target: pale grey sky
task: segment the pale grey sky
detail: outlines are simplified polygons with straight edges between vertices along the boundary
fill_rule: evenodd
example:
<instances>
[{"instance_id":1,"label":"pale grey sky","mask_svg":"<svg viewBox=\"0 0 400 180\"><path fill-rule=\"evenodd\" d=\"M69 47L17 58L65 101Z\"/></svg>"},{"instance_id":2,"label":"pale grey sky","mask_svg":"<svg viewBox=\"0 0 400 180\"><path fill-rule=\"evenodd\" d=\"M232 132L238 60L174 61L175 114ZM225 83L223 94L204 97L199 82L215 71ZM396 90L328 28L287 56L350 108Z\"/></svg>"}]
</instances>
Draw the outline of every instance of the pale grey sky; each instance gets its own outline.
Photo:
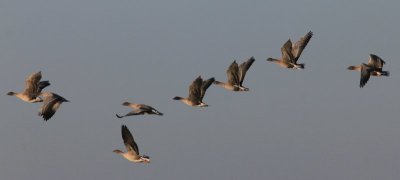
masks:
<instances>
[{"instance_id":1,"label":"pale grey sky","mask_svg":"<svg viewBox=\"0 0 400 180\"><path fill-rule=\"evenodd\" d=\"M173 0L169 1L47 0L0 0L0 114L0 179L14 180L29 179L36 180L66 179L129 179L152 180L157 179L178 180L189 179L193 180L216 179L223 180L244 179L299 180L374 180L378 179L397 180L400 176L399 74L397 70L400 66L398 55L400 44L399 1L356 0L352 1L320 1L314 0L280 1L195 1ZM189 84L199 75L226 81L226 67L235 59L241 62L253 55L256 61L248 72L244 84L251 89L246 93L233 93L214 86L210 87L204 99L211 106L207 108L191 108L171 99L175 96L186 96ZM9 91L23 89L25 77L38 70L52 85L46 89L57 93L71 101L63 104L53 118L45 123L37 114L40 104L28 104L5 94ZM315 34L299 60L307 65L303 71L286 70L264 60L269 57L280 57L280 47L290 37L294 42L311 29ZM392 72L389 78L371 78L365 88L359 89L359 73L346 70L347 66L367 62L369 53L375 53L387 62L386 69ZM152 164L132 164L111 151L123 147L120 128L125 123L135 137L141 151L152 158ZM163 112L164 116L140 116L117 119L114 114L130 111L120 104L125 101L149 104Z\"/></svg>"}]
</instances>

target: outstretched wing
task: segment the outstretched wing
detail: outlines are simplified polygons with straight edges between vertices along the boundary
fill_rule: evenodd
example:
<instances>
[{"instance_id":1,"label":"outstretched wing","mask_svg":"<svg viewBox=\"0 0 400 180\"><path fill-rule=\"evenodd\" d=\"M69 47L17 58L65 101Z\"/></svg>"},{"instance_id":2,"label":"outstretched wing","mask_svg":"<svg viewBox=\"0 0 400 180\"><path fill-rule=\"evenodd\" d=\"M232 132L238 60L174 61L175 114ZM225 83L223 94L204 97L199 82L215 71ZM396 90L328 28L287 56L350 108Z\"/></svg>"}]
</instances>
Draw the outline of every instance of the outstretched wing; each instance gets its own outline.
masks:
<instances>
[{"instance_id":1,"label":"outstretched wing","mask_svg":"<svg viewBox=\"0 0 400 180\"><path fill-rule=\"evenodd\" d=\"M239 83L239 68L237 63L235 62L237 61L233 61L232 64L231 64L226 72L227 73L228 83L231 85L238 85Z\"/></svg>"},{"instance_id":2,"label":"outstretched wing","mask_svg":"<svg viewBox=\"0 0 400 180\"><path fill-rule=\"evenodd\" d=\"M202 82L201 91L200 101L203 99L206 91L215 80L215 78L213 77L207 80Z\"/></svg>"},{"instance_id":3,"label":"outstretched wing","mask_svg":"<svg viewBox=\"0 0 400 180\"><path fill-rule=\"evenodd\" d=\"M38 84L38 93L40 94L42 90L46 87L50 85L49 81L40 81Z\"/></svg>"},{"instance_id":4,"label":"outstretched wing","mask_svg":"<svg viewBox=\"0 0 400 180\"><path fill-rule=\"evenodd\" d=\"M360 84L360 88L364 87L365 85L368 81L369 80L372 69L372 68L364 64L362 64L361 67L361 71Z\"/></svg>"},{"instance_id":5,"label":"outstretched wing","mask_svg":"<svg viewBox=\"0 0 400 180\"><path fill-rule=\"evenodd\" d=\"M140 114L144 114L146 113L150 114L154 114L162 116L164 114L160 112L151 106L143 104L139 104L139 106L136 112Z\"/></svg>"},{"instance_id":6,"label":"outstretched wing","mask_svg":"<svg viewBox=\"0 0 400 180\"><path fill-rule=\"evenodd\" d=\"M192 100L193 101L200 101L201 97L201 88L203 81L201 77L202 76L198 76L192 83L189 88L189 94L188 99Z\"/></svg>"},{"instance_id":7,"label":"outstretched wing","mask_svg":"<svg viewBox=\"0 0 400 180\"><path fill-rule=\"evenodd\" d=\"M382 69L384 64L385 64L385 60L384 62L380 57L376 56L378 55L370 54L370 57L368 63L369 66L374 68L381 69Z\"/></svg>"},{"instance_id":8,"label":"outstretched wing","mask_svg":"<svg viewBox=\"0 0 400 180\"><path fill-rule=\"evenodd\" d=\"M130 131L129 130L126 125L122 125L121 131L122 133L122 137L124 142L125 148L126 146L127 151L135 152L138 156L139 154L139 149Z\"/></svg>"},{"instance_id":9,"label":"outstretched wing","mask_svg":"<svg viewBox=\"0 0 400 180\"><path fill-rule=\"evenodd\" d=\"M294 58L292 54L292 43L290 39L281 47L282 56L282 60L286 63L292 63L294 62Z\"/></svg>"},{"instance_id":10,"label":"outstretched wing","mask_svg":"<svg viewBox=\"0 0 400 180\"><path fill-rule=\"evenodd\" d=\"M62 102L68 102L66 99L54 93L48 92L46 92L41 94L44 98L43 100L43 104L41 107L39 114L39 116L42 116L45 121L49 120L56 112L60 106Z\"/></svg>"},{"instance_id":11,"label":"outstretched wing","mask_svg":"<svg viewBox=\"0 0 400 180\"><path fill-rule=\"evenodd\" d=\"M59 99L56 97L52 95L47 95L49 96L44 96L43 105L41 106L41 110L39 114L41 116L42 116L45 121L49 120L55 113L57 109L58 109L60 105L59 103Z\"/></svg>"},{"instance_id":12,"label":"outstretched wing","mask_svg":"<svg viewBox=\"0 0 400 180\"><path fill-rule=\"evenodd\" d=\"M305 47L306 47L311 38L312 38L313 34L310 30L306 35L302 37L293 45L292 49L292 53L294 58L294 62L296 63Z\"/></svg>"},{"instance_id":13,"label":"outstretched wing","mask_svg":"<svg viewBox=\"0 0 400 180\"><path fill-rule=\"evenodd\" d=\"M26 79L25 84L24 94L28 95L31 99L33 99L37 97L39 92L39 82L41 78L41 73L40 71L32 74Z\"/></svg>"},{"instance_id":14,"label":"outstretched wing","mask_svg":"<svg viewBox=\"0 0 400 180\"><path fill-rule=\"evenodd\" d=\"M251 58L247 60L248 61L242 63L239 68L239 73L240 75L239 78L240 76L239 81L240 79L239 85L242 86L246 73L250 67L254 62L255 61L254 57L251 57Z\"/></svg>"}]
</instances>

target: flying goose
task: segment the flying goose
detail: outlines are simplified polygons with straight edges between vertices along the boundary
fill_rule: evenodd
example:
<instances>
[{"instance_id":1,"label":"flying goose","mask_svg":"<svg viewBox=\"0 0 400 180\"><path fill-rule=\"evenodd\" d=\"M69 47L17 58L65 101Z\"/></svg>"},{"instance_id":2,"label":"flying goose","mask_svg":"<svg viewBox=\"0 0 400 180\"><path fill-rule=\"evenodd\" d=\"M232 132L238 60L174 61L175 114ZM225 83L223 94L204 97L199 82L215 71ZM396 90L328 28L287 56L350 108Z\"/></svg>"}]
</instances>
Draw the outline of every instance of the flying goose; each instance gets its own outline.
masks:
<instances>
[{"instance_id":1,"label":"flying goose","mask_svg":"<svg viewBox=\"0 0 400 180\"><path fill-rule=\"evenodd\" d=\"M281 49L282 55L281 59L268 58L267 61L270 61L279 65L282 67L292 69L304 69L305 65L306 64L297 64L297 62L302 52L310 40L312 38L313 34L310 30L309 32L294 44L293 45L290 39L283 45Z\"/></svg>"},{"instance_id":2,"label":"flying goose","mask_svg":"<svg viewBox=\"0 0 400 180\"><path fill-rule=\"evenodd\" d=\"M62 97L54 93L50 92L43 92L45 93L41 93L41 95L44 99L43 101L43 105L41 106L40 111L37 115L42 116L45 121L49 120L52 117L63 102L69 102L69 101Z\"/></svg>"},{"instance_id":3,"label":"flying goose","mask_svg":"<svg viewBox=\"0 0 400 180\"><path fill-rule=\"evenodd\" d=\"M134 110L130 112L123 116L121 116L117 114L115 115L119 118L122 118L128 116L136 115L153 114L157 115L162 116L163 114L152 107L148 105L142 104L137 104L126 102L125 102L121 105L130 107Z\"/></svg>"},{"instance_id":4,"label":"flying goose","mask_svg":"<svg viewBox=\"0 0 400 180\"><path fill-rule=\"evenodd\" d=\"M243 62L239 67L235 60L234 62L230 65L226 72L227 74L228 82L226 83L218 81L214 81L214 85L215 84L224 88L231 91L249 91L249 88L247 88L242 85L245 77L246 73L255 60L254 57L252 57L245 62Z\"/></svg>"},{"instance_id":5,"label":"flying goose","mask_svg":"<svg viewBox=\"0 0 400 180\"><path fill-rule=\"evenodd\" d=\"M205 81L200 77L202 76L198 76L192 83L189 88L189 96L186 98L184 98L177 96L173 98L175 100L179 100L186 104L190 106L203 107L209 106L202 101L204 97L205 93L208 88L215 80L215 78L213 77Z\"/></svg>"},{"instance_id":6,"label":"flying goose","mask_svg":"<svg viewBox=\"0 0 400 180\"><path fill-rule=\"evenodd\" d=\"M139 149L131 133L127 127L126 125L122 125L121 132L122 132L122 136L127 152L124 152L118 149L114 150L113 152L122 156L126 159L133 162L140 163L150 163L150 157L145 155L139 155Z\"/></svg>"},{"instance_id":7,"label":"flying goose","mask_svg":"<svg viewBox=\"0 0 400 180\"><path fill-rule=\"evenodd\" d=\"M25 87L24 91L19 93L13 92L8 92L7 95L12 96L14 96L26 102L34 103L37 102L41 102L43 101L39 96L42 90L43 89L48 86L50 85L49 81L40 81L41 77L41 71L38 72L34 73L33 73L27 77L26 81L25 82Z\"/></svg>"},{"instance_id":8,"label":"flying goose","mask_svg":"<svg viewBox=\"0 0 400 180\"><path fill-rule=\"evenodd\" d=\"M357 66L350 66L349 65L348 70L352 70L359 71L361 72L360 83L360 88L364 87L368 81L371 75L379 77L380 76L388 76L390 75L389 71L382 71L383 65L386 63L381 58L376 55L372 54L370 54L369 60L367 64L363 63L361 65Z\"/></svg>"}]
</instances>

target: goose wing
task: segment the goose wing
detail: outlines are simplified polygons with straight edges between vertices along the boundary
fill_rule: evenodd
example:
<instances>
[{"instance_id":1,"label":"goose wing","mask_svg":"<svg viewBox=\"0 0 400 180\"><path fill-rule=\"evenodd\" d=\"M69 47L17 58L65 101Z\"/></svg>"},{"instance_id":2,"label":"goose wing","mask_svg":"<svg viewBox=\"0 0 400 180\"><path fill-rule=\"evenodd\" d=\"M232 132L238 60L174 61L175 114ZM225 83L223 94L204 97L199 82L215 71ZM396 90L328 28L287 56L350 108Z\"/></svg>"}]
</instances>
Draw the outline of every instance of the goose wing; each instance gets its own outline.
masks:
<instances>
[{"instance_id":1,"label":"goose wing","mask_svg":"<svg viewBox=\"0 0 400 180\"><path fill-rule=\"evenodd\" d=\"M294 62L296 63L305 47L306 47L311 38L312 38L313 34L310 30L306 35L302 37L293 45L292 49L292 53L294 58Z\"/></svg>"},{"instance_id":2,"label":"goose wing","mask_svg":"<svg viewBox=\"0 0 400 180\"><path fill-rule=\"evenodd\" d=\"M135 155L139 155L139 149L131 133L127 127L126 125L122 125L121 131L124 144L128 152L133 152L137 154Z\"/></svg>"},{"instance_id":3,"label":"goose wing","mask_svg":"<svg viewBox=\"0 0 400 180\"><path fill-rule=\"evenodd\" d=\"M150 114L155 112L159 112L152 107L148 105L142 104L140 104L138 109L137 111L141 113L145 113L145 112Z\"/></svg>"},{"instance_id":4,"label":"goose wing","mask_svg":"<svg viewBox=\"0 0 400 180\"><path fill-rule=\"evenodd\" d=\"M200 101L203 99L206 91L215 80L215 78L213 77L207 80L202 82L201 91Z\"/></svg>"},{"instance_id":5,"label":"goose wing","mask_svg":"<svg viewBox=\"0 0 400 180\"><path fill-rule=\"evenodd\" d=\"M49 81L40 81L38 84L38 94L40 94L42 90L46 87L50 85Z\"/></svg>"},{"instance_id":6,"label":"goose wing","mask_svg":"<svg viewBox=\"0 0 400 180\"><path fill-rule=\"evenodd\" d=\"M369 66L379 69L382 69L384 64L385 64L385 60L384 62L380 57L376 56L378 55L370 54L370 57L368 63Z\"/></svg>"},{"instance_id":7,"label":"goose wing","mask_svg":"<svg viewBox=\"0 0 400 180\"><path fill-rule=\"evenodd\" d=\"M294 58L292 52L292 43L290 39L288 40L287 40L285 44L281 47L282 57L282 61L286 63L292 63L294 62Z\"/></svg>"},{"instance_id":8,"label":"goose wing","mask_svg":"<svg viewBox=\"0 0 400 180\"><path fill-rule=\"evenodd\" d=\"M189 99L193 101L199 101L201 96L201 88L203 80L202 80L201 76L198 76L192 83L189 88L189 94L188 99Z\"/></svg>"},{"instance_id":9,"label":"goose wing","mask_svg":"<svg viewBox=\"0 0 400 180\"><path fill-rule=\"evenodd\" d=\"M47 93L42 94L43 98L44 96L43 103L40 110L39 115L42 116L45 121L49 120L55 113L57 109L58 109L60 105L58 99L54 94L50 93L47 92Z\"/></svg>"},{"instance_id":10,"label":"goose wing","mask_svg":"<svg viewBox=\"0 0 400 180\"><path fill-rule=\"evenodd\" d=\"M139 105L139 110L144 111L152 111L153 108L154 110L154 108L148 105L142 104Z\"/></svg>"},{"instance_id":11,"label":"goose wing","mask_svg":"<svg viewBox=\"0 0 400 180\"><path fill-rule=\"evenodd\" d=\"M164 114L160 112L151 106L143 104L138 104L138 108L135 110L134 111L139 114L143 114L146 113L151 114L162 115Z\"/></svg>"},{"instance_id":12,"label":"goose wing","mask_svg":"<svg viewBox=\"0 0 400 180\"><path fill-rule=\"evenodd\" d=\"M239 78L240 80L239 85L242 86L246 73L250 67L254 62L255 61L254 57L251 57L251 58L247 60L248 61L242 63L239 68L240 69L239 74L240 72L240 78Z\"/></svg>"},{"instance_id":13,"label":"goose wing","mask_svg":"<svg viewBox=\"0 0 400 180\"><path fill-rule=\"evenodd\" d=\"M149 114L154 114L162 116L164 114L160 112L151 106L143 104L141 104L140 108L139 108L141 112L145 112Z\"/></svg>"},{"instance_id":14,"label":"goose wing","mask_svg":"<svg viewBox=\"0 0 400 180\"><path fill-rule=\"evenodd\" d=\"M235 62L237 61L233 61L231 65L229 67L226 72L227 73L228 83L231 85L238 85L239 83L239 68L237 63Z\"/></svg>"},{"instance_id":15,"label":"goose wing","mask_svg":"<svg viewBox=\"0 0 400 180\"><path fill-rule=\"evenodd\" d=\"M47 93L42 93L43 98L44 96L43 104L41 107L39 114L39 116L42 116L45 121L49 120L55 113L60 106L62 102L66 102L67 100L60 96L54 93L46 92Z\"/></svg>"},{"instance_id":16,"label":"goose wing","mask_svg":"<svg viewBox=\"0 0 400 180\"><path fill-rule=\"evenodd\" d=\"M365 85L368 81L369 80L372 69L372 68L363 63L361 66L361 70L360 85L361 88L365 86Z\"/></svg>"},{"instance_id":17,"label":"goose wing","mask_svg":"<svg viewBox=\"0 0 400 180\"><path fill-rule=\"evenodd\" d=\"M41 78L41 73L39 70L39 72L29 75L25 82L25 85L24 94L28 95L31 99L37 98L39 91L38 85Z\"/></svg>"}]
</instances>

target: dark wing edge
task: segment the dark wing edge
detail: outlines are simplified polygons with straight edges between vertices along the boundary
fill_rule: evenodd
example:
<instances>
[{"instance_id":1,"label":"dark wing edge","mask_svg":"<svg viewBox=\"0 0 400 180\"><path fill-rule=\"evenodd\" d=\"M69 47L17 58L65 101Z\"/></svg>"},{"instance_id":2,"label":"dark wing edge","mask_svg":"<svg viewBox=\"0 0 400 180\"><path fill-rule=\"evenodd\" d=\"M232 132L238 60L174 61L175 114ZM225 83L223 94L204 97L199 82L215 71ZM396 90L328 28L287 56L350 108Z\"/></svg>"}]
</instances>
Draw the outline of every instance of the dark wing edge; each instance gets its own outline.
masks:
<instances>
[{"instance_id":1,"label":"dark wing edge","mask_svg":"<svg viewBox=\"0 0 400 180\"><path fill-rule=\"evenodd\" d=\"M242 63L239 68L240 70L240 78L239 78L240 80L239 85L242 86L245 76L248 70L253 63L254 63L255 59L253 56L252 57L247 60L247 61Z\"/></svg>"},{"instance_id":2,"label":"dark wing edge","mask_svg":"<svg viewBox=\"0 0 400 180\"><path fill-rule=\"evenodd\" d=\"M201 100L203 99L206 91L211 85L215 80L215 78L213 77L211 78L210 78L207 80L202 82L201 90L201 94L200 99Z\"/></svg>"},{"instance_id":3,"label":"dark wing edge","mask_svg":"<svg viewBox=\"0 0 400 180\"><path fill-rule=\"evenodd\" d=\"M49 83L49 81L40 81L38 84L38 90L37 90L39 94L45 87L46 87L52 84Z\"/></svg>"},{"instance_id":4,"label":"dark wing edge","mask_svg":"<svg viewBox=\"0 0 400 180\"><path fill-rule=\"evenodd\" d=\"M122 125L121 128L122 138L127 150L130 151L128 150L133 150L138 156L139 154L139 149L131 133L127 127L126 125Z\"/></svg>"},{"instance_id":5,"label":"dark wing edge","mask_svg":"<svg viewBox=\"0 0 400 180\"><path fill-rule=\"evenodd\" d=\"M363 65L362 64L361 69L360 85L360 88L364 87L370 78L371 70L371 68L367 66Z\"/></svg>"},{"instance_id":6,"label":"dark wing edge","mask_svg":"<svg viewBox=\"0 0 400 180\"><path fill-rule=\"evenodd\" d=\"M378 56L374 54L370 54L370 59L369 57L368 65L369 65L375 68L382 69L384 64L387 63Z\"/></svg>"},{"instance_id":7,"label":"dark wing edge","mask_svg":"<svg viewBox=\"0 0 400 180\"><path fill-rule=\"evenodd\" d=\"M42 116L45 121L48 121L55 113L58 108L59 107L54 107L58 102L59 99L53 96L48 96L44 98L43 105L41 107L41 111L39 112L39 116Z\"/></svg>"},{"instance_id":8,"label":"dark wing edge","mask_svg":"<svg viewBox=\"0 0 400 180\"><path fill-rule=\"evenodd\" d=\"M302 52L309 42L313 35L313 32L311 31L309 31L306 35L302 37L293 45L292 52L294 58L294 62L297 62Z\"/></svg>"}]
</instances>

